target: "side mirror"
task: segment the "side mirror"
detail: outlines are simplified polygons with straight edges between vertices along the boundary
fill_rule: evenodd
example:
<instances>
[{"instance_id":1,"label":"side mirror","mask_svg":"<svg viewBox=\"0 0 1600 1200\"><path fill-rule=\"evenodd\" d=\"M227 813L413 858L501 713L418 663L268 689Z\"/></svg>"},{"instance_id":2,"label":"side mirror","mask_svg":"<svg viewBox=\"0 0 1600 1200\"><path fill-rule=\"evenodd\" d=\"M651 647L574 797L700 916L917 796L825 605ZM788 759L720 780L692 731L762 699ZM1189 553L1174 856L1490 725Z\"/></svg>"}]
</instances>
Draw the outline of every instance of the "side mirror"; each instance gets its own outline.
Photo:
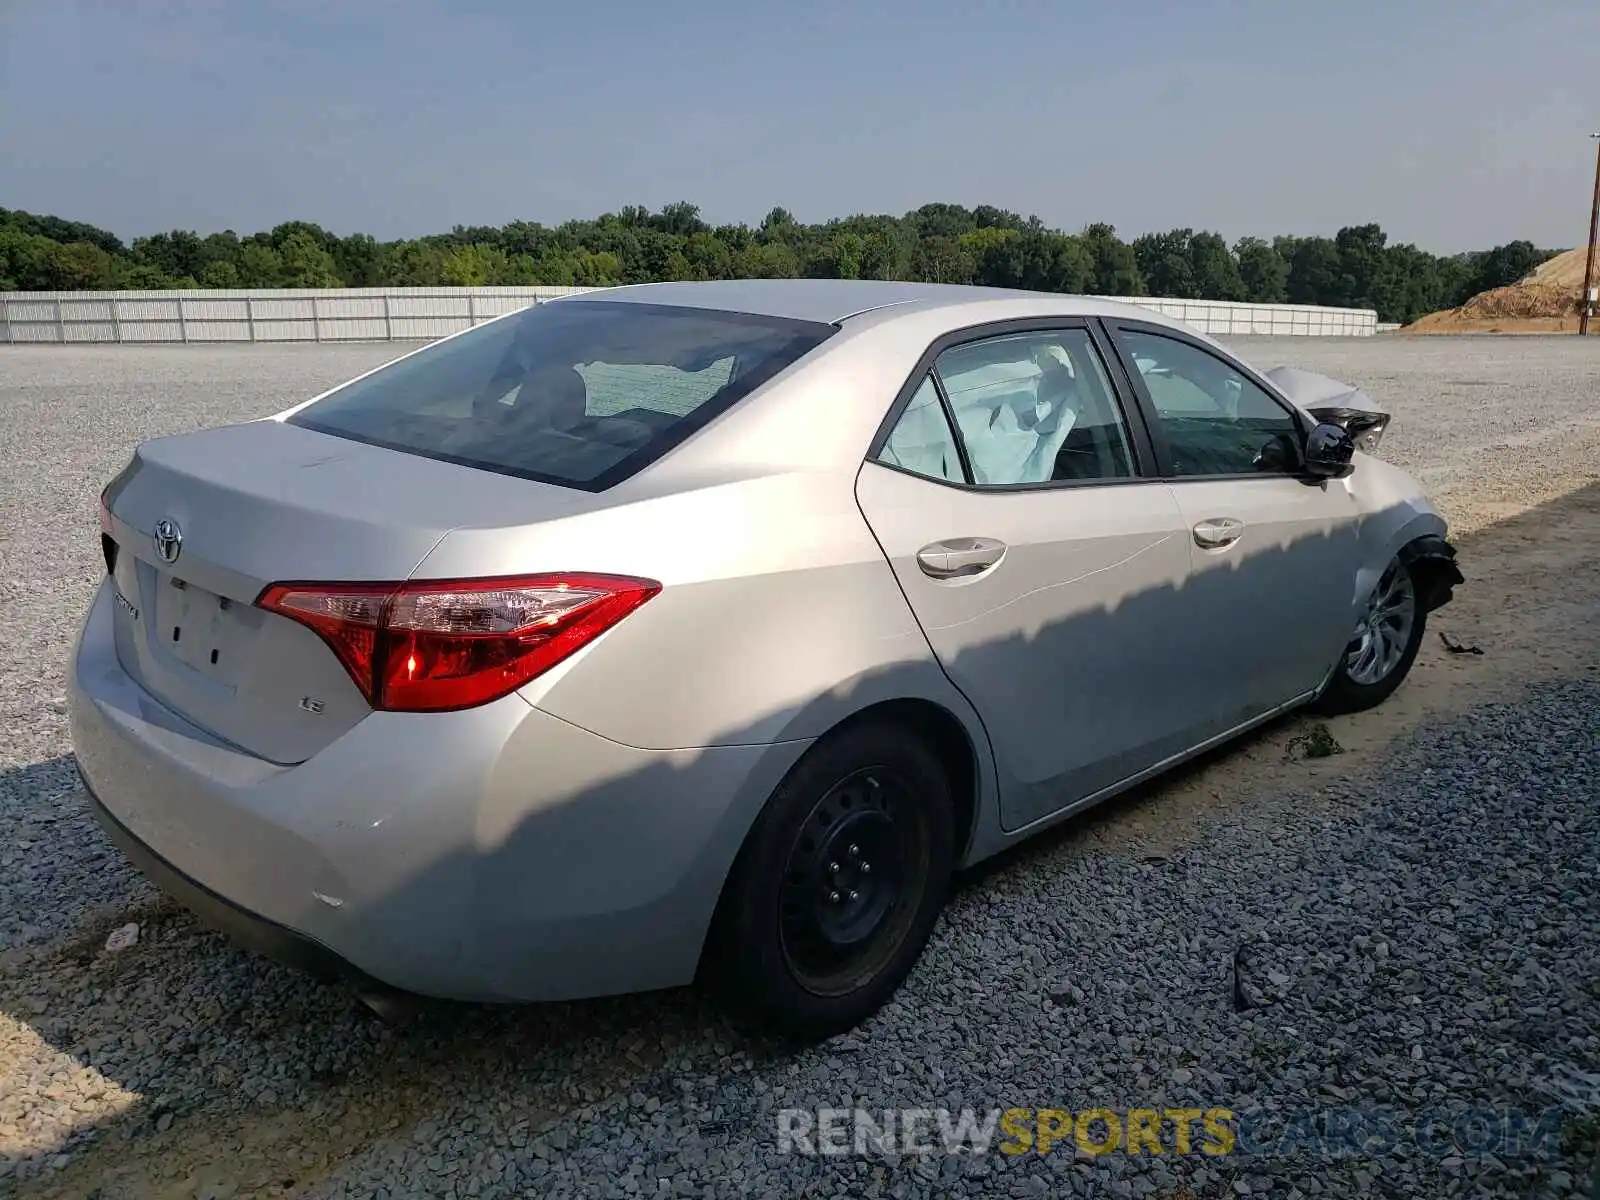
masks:
<instances>
[{"instance_id":1,"label":"side mirror","mask_svg":"<svg viewBox=\"0 0 1600 1200\"><path fill-rule=\"evenodd\" d=\"M1304 454L1305 469L1309 475L1319 479L1339 479L1350 475L1354 469L1352 462L1355 444L1349 432L1339 424L1321 423L1313 428L1306 440Z\"/></svg>"}]
</instances>

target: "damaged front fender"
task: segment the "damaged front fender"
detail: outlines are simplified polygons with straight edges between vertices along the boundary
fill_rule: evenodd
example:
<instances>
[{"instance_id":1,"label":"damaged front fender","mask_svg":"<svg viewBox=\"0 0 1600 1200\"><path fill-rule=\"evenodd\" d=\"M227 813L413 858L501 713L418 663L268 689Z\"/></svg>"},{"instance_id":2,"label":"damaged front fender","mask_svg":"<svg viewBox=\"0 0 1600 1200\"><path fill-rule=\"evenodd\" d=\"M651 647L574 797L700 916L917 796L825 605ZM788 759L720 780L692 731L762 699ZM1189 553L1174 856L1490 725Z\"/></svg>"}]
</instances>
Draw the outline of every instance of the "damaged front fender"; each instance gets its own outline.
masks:
<instances>
[{"instance_id":1,"label":"damaged front fender","mask_svg":"<svg viewBox=\"0 0 1600 1200\"><path fill-rule=\"evenodd\" d=\"M1424 612L1431 612L1448 603L1453 597L1453 588L1465 581L1456 561L1456 548L1441 536L1426 535L1415 539L1402 547L1398 556L1409 568L1417 590L1418 601Z\"/></svg>"},{"instance_id":2,"label":"damaged front fender","mask_svg":"<svg viewBox=\"0 0 1600 1200\"><path fill-rule=\"evenodd\" d=\"M1392 416L1362 390L1330 377L1282 365L1263 373L1283 395L1318 422L1338 425L1349 433L1357 448L1369 454L1375 453Z\"/></svg>"}]
</instances>

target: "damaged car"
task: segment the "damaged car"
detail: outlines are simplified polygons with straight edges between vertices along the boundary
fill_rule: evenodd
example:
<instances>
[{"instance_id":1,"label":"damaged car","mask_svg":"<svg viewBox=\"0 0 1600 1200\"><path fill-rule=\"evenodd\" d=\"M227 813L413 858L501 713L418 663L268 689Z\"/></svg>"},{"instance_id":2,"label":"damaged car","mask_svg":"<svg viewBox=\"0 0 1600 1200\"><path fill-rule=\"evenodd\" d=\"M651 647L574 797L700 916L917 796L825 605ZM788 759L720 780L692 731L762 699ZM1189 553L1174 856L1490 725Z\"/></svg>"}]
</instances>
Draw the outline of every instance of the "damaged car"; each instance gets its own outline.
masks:
<instances>
[{"instance_id":1,"label":"damaged car","mask_svg":"<svg viewBox=\"0 0 1600 1200\"><path fill-rule=\"evenodd\" d=\"M885 281L770 280L649 285L591 292L537 305L428 346L276 416L142 443L99 502L105 572L73 654L70 715L78 762L99 821L135 864L182 902L250 947L321 973L353 978L360 993L517 1002L595 996L704 981L772 1027L814 1037L854 1025L889 1000L923 951L954 872L1300 705L1341 713L1380 704L1411 670L1428 617L1461 581L1444 521L1406 472L1372 454L1388 418L1346 384L1257 372L1217 342L1145 309L1088 298Z\"/></svg>"}]
</instances>

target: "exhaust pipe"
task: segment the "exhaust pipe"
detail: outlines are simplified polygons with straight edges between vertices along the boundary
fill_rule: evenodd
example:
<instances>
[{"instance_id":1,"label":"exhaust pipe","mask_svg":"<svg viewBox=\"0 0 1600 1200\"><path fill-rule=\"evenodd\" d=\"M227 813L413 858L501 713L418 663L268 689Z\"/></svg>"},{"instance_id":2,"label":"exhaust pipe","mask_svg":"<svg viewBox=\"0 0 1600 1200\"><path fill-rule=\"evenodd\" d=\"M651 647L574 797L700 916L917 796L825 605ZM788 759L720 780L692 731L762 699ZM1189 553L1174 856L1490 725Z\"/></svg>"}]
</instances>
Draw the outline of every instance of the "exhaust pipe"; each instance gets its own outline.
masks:
<instances>
[{"instance_id":1,"label":"exhaust pipe","mask_svg":"<svg viewBox=\"0 0 1600 1200\"><path fill-rule=\"evenodd\" d=\"M356 997L365 1008L385 1024L394 1027L404 1026L412 1022L421 1010L416 998L397 990L372 986L365 986L357 990Z\"/></svg>"}]
</instances>

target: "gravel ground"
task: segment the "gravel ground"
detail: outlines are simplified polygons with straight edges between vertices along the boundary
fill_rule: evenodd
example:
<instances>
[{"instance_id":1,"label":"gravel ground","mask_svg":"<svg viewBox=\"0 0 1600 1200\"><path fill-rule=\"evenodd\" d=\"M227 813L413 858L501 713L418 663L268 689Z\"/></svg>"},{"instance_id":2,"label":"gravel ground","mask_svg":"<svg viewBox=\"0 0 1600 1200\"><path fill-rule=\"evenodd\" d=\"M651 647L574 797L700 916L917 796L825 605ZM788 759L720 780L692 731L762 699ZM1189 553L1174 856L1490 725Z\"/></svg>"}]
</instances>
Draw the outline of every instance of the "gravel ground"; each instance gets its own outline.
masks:
<instances>
[{"instance_id":1,"label":"gravel ground","mask_svg":"<svg viewBox=\"0 0 1600 1200\"><path fill-rule=\"evenodd\" d=\"M550 1123L530 1147L514 1146L517 1113L496 1120L488 1093L464 1097L442 1123L472 1123L471 1144L504 1147L472 1172L484 1182L535 1187L543 1195L903 1195L927 1193L986 1195L1148 1195L1158 1189L1284 1195L1446 1195L1472 1188L1517 1195L1570 1188L1584 1161L1557 1167L1504 1154L1467 1159L1452 1146L1354 1163L1275 1154L1281 1122L1295 1111L1393 1106L1402 1126L1432 1110L1452 1121L1467 1109L1536 1113L1566 1104L1568 1137L1593 1136L1600 1096L1600 682L1547 686L1416 741L1378 779L1331 789L1351 810L1337 817L1279 810L1272 824L1228 822L1173 859L1046 852L967 891L951 907L923 964L889 1010L859 1033L817 1050L747 1066L736 1052L675 1062L635 1088ZM872 1108L1228 1108L1262 1114L1261 1155L1212 1159L1074 1155L811 1158L774 1153L779 1109L856 1106ZM428 1191L447 1189L457 1161L413 1140L366 1154L343 1173L361 1195L398 1176ZM1248 1008L1238 1012L1232 990L1239 950Z\"/></svg>"},{"instance_id":2,"label":"gravel ground","mask_svg":"<svg viewBox=\"0 0 1600 1200\"><path fill-rule=\"evenodd\" d=\"M962 887L907 988L882 1015L842 1043L800 1053L748 1039L687 993L495 1012L441 1005L398 1032L367 1021L345 995L242 954L157 898L105 842L81 809L62 707L62 665L100 567L92 497L141 437L267 413L392 356L394 346L226 348L8 348L0 352L0 441L11 467L0 479L0 613L7 633L0 660L0 1191L113 1196L633 1194L932 1194L1315 1195L1570 1194L1593 1170L1600 1127L1600 749L1600 681L1581 663L1516 700L1425 727L1381 767L1229 809L1164 858L1102 838L1104 814L1019 854ZM1403 1113L1478 1105L1536 1113L1559 1102L1569 1151L1562 1162L1417 1152L1337 1161L1304 1157L1122 1157L810 1158L776 1153L775 1111L854 1102L869 1106L1229 1107L1237 1112L1392 1105ZM1600 353L1575 339L1247 340L1239 349L1264 367L1283 360L1358 382L1398 414L1384 452L1426 479L1457 528L1471 528L1592 480L1600 435ZM107 930L139 921L140 944L118 955L100 951ZM1592 650L1597 584L1578 608ZM1254 1006L1235 1010L1234 974Z\"/></svg>"}]
</instances>

